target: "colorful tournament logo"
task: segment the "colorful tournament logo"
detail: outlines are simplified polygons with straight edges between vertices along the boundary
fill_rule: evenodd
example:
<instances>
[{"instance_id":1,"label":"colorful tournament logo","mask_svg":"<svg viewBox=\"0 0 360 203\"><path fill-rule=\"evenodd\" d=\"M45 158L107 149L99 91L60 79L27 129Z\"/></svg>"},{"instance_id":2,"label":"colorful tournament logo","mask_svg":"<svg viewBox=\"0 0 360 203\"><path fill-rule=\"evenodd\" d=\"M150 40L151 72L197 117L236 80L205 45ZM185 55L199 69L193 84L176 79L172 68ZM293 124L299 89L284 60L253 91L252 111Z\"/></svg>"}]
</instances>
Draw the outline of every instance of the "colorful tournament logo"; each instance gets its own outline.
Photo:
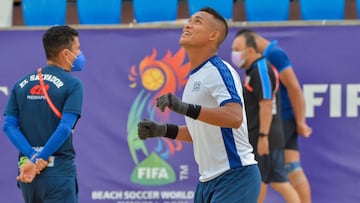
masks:
<instances>
[{"instance_id":1,"label":"colorful tournament logo","mask_svg":"<svg viewBox=\"0 0 360 203\"><path fill-rule=\"evenodd\" d=\"M138 122L145 118L161 122L167 122L170 118L170 112L168 109L162 112L156 107L156 98L162 95L170 92L175 94L185 86L187 78L190 71L190 64L185 62L185 51L182 47L173 55L169 50L162 59L157 59L157 51L155 48L151 55L144 58L137 66L133 65L128 76L131 83L130 88L139 89L139 92L132 105L129 112L127 126L128 139L128 144L132 158L136 166L133 170L131 176L131 182L142 185L164 185L172 183L176 181L176 176L174 170L171 165L167 162L176 151L181 151L183 147L181 142L164 138L158 138L148 139L144 141L138 138L137 126ZM152 141L152 145L146 144Z\"/></svg>"}]
</instances>

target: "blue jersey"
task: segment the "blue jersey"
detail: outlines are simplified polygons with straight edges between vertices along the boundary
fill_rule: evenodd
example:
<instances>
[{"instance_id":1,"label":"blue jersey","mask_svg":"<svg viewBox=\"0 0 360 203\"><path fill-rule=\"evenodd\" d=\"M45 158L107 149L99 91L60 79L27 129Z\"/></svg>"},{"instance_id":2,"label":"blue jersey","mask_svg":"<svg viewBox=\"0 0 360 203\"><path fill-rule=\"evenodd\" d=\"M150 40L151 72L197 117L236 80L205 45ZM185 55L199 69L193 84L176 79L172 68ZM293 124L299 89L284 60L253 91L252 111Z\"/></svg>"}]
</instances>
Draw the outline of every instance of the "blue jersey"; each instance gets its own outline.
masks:
<instances>
[{"instance_id":1,"label":"blue jersey","mask_svg":"<svg viewBox=\"0 0 360 203\"><path fill-rule=\"evenodd\" d=\"M19 127L23 134L35 151L41 150L54 132L59 124L60 120L55 114L49 106L41 90L39 79L36 71L32 72L15 83L7 105L4 114L14 116L19 119ZM62 69L54 66L47 66L41 70L49 97L61 113L72 113L77 114L80 118L83 98L83 86L81 81ZM65 174L70 175L75 173L75 169L74 160L75 154L71 135L57 151L53 155L55 158L55 166L44 171L44 172L53 174L52 171L58 175ZM74 166L70 168L68 164Z\"/></svg>"},{"instance_id":2,"label":"blue jersey","mask_svg":"<svg viewBox=\"0 0 360 203\"><path fill-rule=\"evenodd\" d=\"M272 41L265 49L263 53L263 54L270 63L278 70L279 74L286 69L292 67L291 63L288 57L282 48L281 48L277 45L277 41ZM281 105L282 119L290 119L294 118L294 115L286 87L280 82L280 87Z\"/></svg>"}]
</instances>

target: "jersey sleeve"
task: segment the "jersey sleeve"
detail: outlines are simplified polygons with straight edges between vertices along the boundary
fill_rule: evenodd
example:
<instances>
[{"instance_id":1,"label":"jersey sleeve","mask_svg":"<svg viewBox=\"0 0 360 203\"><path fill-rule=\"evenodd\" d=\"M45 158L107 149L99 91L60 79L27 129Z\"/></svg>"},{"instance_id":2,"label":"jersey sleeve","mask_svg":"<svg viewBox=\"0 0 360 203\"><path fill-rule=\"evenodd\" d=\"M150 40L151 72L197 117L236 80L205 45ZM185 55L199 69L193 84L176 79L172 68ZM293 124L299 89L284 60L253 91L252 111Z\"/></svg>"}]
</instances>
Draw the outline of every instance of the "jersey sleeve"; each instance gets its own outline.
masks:
<instances>
[{"instance_id":1,"label":"jersey sleeve","mask_svg":"<svg viewBox=\"0 0 360 203\"><path fill-rule=\"evenodd\" d=\"M10 115L18 117L19 110L18 109L17 105L16 92L15 87L17 84L17 82L12 90L8 101L4 112L4 115Z\"/></svg>"},{"instance_id":2,"label":"jersey sleeve","mask_svg":"<svg viewBox=\"0 0 360 203\"><path fill-rule=\"evenodd\" d=\"M220 107L221 106L225 105L227 103L234 102L243 105L243 101L241 97L242 93L242 88L240 79L236 72L229 69L224 63L219 68L219 65L210 77L210 75L206 78L210 81L206 81L207 87L213 96L217 101Z\"/></svg>"},{"instance_id":3,"label":"jersey sleeve","mask_svg":"<svg viewBox=\"0 0 360 203\"><path fill-rule=\"evenodd\" d=\"M83 85L81 81L80 80L76 80L75 84L70 88L68 96L66 99L62 112L65 113L72 113L76 114L80 116L81 114L82 105L83 101Z\"/></svg>"},{"instance_id":4,"label":"jersey sleeve","mask_svg":"<svg viewBox=\"0 0 360 203\"><path fill-rule=\"evenodd\" d=\"M262 60L258 62L258 66L256 70L257 71L254 71L251 77L250 84L253 88L253 92L258 101L264 100L270 100L272 99L273 89L272 80L270 75L269 74L268 69L272 67L269 67L265 60Z\"/></svg>"}]
</instances>

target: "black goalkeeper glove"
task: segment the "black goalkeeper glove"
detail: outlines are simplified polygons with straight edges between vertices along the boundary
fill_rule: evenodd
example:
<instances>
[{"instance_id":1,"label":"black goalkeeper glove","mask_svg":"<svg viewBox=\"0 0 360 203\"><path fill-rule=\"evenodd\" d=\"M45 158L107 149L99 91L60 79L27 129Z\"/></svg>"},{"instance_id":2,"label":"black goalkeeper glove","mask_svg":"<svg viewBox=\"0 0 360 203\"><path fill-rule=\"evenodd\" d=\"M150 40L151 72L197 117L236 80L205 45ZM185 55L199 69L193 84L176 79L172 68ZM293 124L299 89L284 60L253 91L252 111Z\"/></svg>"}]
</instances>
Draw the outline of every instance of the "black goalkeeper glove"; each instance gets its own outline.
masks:
<instances>
[{"instance_id":1,"label":"black goalkeeper glove","mask_svg":"<svg viewBox=\"0 0 360 203\"><path fill-rule=\"evenodd\" d=\"M161 137L167 137L173 139L175 139L177 135L178 131L178 126L176 125L169 124L157 123L157 122L144 119L144 120L138 123L138 135L141 140L144 140L148 138Z\"/></svg>"},{"instance_id":2,"label":"black goalkeeper glove","mask_svg":"<svg viewBox=\"0 0 360 203\"><path fill-rule=\"evenodd\" d=\"M166 107L167 107L171 110L180 114L188 116L194 119L197 119L200 113L201 107L200 105L195 105L186 103L181 101L174 95L170 93L163 95L160 97L156 99L157 103L156 105L163 113Z\"/></svg>"}]
</instances>

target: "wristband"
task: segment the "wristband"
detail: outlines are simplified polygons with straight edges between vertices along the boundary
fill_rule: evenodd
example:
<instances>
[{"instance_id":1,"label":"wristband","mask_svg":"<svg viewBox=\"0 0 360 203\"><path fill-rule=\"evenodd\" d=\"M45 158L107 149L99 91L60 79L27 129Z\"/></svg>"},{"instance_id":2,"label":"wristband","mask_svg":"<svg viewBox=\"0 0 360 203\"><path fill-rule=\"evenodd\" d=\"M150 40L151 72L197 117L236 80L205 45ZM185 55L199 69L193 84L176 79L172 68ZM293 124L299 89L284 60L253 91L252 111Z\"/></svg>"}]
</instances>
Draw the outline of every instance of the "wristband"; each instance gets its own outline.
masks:
<instances>
[{"instance_id":1,"label":"wristband","mask_svg":"<svg viewBox=\"0 0 360 203\"><path fill-rule=\"evenodd\" d=\"M267 137L268 135L264 133L260 132L259 132L258 136L261 137Z\"/></svg>"},{"instance_id":2,"label":"wristband","mask_svg":"<svg viewBox=\"0 0 360 203\"><path fill-rule=\"evenodd\" d=\"M29 159L25 156L24 156L20 157L20 158L18 162L18 168L20 169L24 166L25 166L28 160Z\"/></svg>"},{"instance_id":3,"label":"wristband","mask_svg":"<svg viewBox=\"0 0 360 203\"><path fill-rule=\"evenodd\" d=\"M201 106L200 105L190 104L189 103L189 107L187 111L186 116L190 117L194 119L197 119L199 115L201 110Z\"/></svg>"},{"instance_id":4,"label":"wristband","mask_svg":"<svg viewBox=\"0 0 360 203\"><path fill-rule=\"evenodd\" d=\"M171 139L176 139L178 132L178 126L176 125L170 124L166 124L166 134L163 136Z\"/></svg>"}]
</instances>

